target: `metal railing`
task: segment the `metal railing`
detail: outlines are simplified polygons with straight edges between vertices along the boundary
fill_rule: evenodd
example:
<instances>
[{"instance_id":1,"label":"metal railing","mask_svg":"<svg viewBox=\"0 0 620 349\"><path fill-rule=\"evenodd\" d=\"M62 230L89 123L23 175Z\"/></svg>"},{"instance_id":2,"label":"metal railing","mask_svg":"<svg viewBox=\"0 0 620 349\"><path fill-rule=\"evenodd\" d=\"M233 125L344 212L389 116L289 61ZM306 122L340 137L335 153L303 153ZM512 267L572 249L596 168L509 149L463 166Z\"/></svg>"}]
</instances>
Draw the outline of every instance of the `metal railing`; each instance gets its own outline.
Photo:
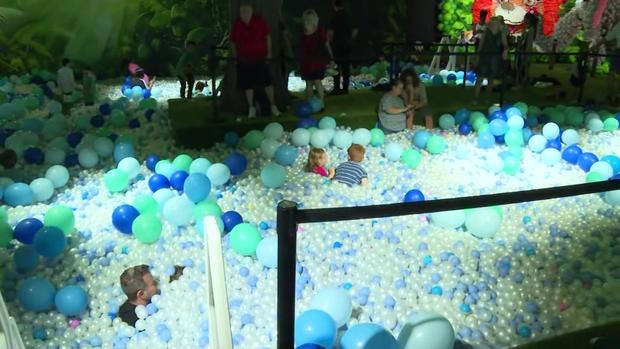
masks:
<instances>
[{"instance_id":1,"label":"metal railing","mask_svg":"<svg viewBox=\"0 0 620 349\"><path fill-rule=\"evenodd\" d=\"M278 258L278 269L277 294L278 298L277 311L278 349L294 349L295 293L297 249L297 226L301 223L313 223L388 217L428 213L520 203L597 193L620 189L620 179L606 181L514 192L478 196L417 202L367 206L317 209L298 209L297 203L290 201L283 201L279 203L277 210Z\"/></svg>"}]
</instances>

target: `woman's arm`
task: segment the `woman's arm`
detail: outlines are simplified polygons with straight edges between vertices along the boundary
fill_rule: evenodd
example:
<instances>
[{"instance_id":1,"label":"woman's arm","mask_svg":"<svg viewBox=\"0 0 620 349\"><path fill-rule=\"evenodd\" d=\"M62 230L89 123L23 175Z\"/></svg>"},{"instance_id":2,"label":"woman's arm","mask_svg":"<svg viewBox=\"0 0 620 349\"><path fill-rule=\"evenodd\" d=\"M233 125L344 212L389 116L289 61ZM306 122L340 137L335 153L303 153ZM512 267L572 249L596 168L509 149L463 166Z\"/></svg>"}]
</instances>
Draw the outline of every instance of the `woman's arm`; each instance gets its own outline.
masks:
<instances>
[{"instance_id":1,"label":"woman's arm","mask_svg":"<svg viewBox=\"0 0 620 349\"><path fill-rule=\"evenodd\" d=\"M424 86L422 85L421 85L418 87L420 91L419 95L420 99L416 104L416 108L417 108L429 105L428 104L428 102L426 90Z\"/></svg>"}]
</instances>

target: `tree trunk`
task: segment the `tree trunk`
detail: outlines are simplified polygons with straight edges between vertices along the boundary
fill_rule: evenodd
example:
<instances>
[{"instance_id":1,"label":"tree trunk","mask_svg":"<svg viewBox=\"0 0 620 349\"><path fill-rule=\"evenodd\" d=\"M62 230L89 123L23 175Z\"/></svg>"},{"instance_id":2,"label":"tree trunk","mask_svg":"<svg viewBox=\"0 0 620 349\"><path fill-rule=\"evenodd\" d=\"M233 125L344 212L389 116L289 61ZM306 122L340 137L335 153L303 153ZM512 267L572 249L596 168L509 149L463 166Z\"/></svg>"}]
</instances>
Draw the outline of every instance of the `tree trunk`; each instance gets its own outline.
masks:
<instances>
[{"instance_id":1,"label":"tree trunk","mask_svg":"<svg viewBox=\"0 0 620 349\"><path fill-rule=\"evenodd\" d=\"M276 103L279 109L284 111L288 105L288 99L287 72L282 70L281 43L282 36L280 32L281 10L282 0L261 0L254 2L254 13L262 16L268 24L270 29L272 45L272 61L268 63L269 69L273 83L275 95ZM230 60L227 66L223 83L223 87L221 101L222 110L237 113L247 114L248 106L243 92L237 85L236 62ZM231 8L231 23L238 18L240 0L231 0L230 4ZM263 91L256 91L255 96L255 100L263 94Z\"/></svg>"},{"instance_id":2,"label":"tree trunk","mask_svg":"<svg viewBox=\"0 0 620 349\"><path fill-rule=\"evenodd\" d=\"M436 23L437 21L437 8L440 1L432 0L409 0L408 7L409 28L408 29L408 38L410 42L414 42L419 41L423 43L431 43L436 41L437 37Z\"/></svg>"}]
</instances>

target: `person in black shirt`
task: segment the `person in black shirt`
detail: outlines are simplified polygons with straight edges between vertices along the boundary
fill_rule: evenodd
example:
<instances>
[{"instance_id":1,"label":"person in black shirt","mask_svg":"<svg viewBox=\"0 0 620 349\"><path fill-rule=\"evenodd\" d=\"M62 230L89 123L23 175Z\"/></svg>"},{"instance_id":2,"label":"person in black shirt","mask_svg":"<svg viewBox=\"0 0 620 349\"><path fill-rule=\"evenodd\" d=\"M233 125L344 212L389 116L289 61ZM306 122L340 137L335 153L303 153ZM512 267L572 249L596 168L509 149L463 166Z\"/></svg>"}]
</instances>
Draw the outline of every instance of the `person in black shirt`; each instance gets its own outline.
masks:
<instances>
[{"instance_id":1,"label":"person in black shirt","mask_svg":"<svg viewBox=\"0 0 620 349\"><path fill-rule=\"evenodd\" d=\"M354 28L350 17L345 11L344 0L333 0L334 14L328 32L328 40L331 46L336 64L340 73L334 77L334 89L331 94L344 94L348 93L350 77L350 69L351 67L350 56L352 52L352 41L357 36L358 30Z\"/></svg>"},{"instance_id":2,"label":"person in black shirt","mask_svg":"<svg viewBox=\"0 0 620 349\"><path fill-rule=\"evenodd\" d=\"M135 310L138 305L146 305L150 303L151 299L158 291L157 282L153 277L147 265L139 265L127 269L121 274L120 279L121 288L128 298L126 302L119 308L118 316L122 321L134 327L138 319Z\"/></svg>"}]
</instances>

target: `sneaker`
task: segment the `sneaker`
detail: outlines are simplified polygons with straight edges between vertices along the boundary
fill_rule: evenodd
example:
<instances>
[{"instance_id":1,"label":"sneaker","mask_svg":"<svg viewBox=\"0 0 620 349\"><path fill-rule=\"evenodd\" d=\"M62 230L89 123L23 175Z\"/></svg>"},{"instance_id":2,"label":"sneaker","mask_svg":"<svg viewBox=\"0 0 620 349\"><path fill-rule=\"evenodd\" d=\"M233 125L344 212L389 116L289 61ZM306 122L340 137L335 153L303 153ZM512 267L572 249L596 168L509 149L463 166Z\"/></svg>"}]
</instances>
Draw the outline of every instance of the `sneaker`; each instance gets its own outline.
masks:
<instances>
[{"instance_id":1,"label":"sneaker","mask_svg":"<svg viewBox=\"0 0 620 349\"><path fill-rule=\"evenodd\" d=\"M281 113L277 107L278 106L272 105L271 108L271 114L276 117L280 116L281 114Z\"/></svg>"},{"instance_id":2,"label":"sneaker","mask_svg":"<svg viewBox=\"0 0 620 349\"><path fill-rule=\"evenodd\" d=\"M248 115L248 119L251 119L256 118L256 108L254 107L250 107L249 110Z\"/></svg>"}]
</instances>

